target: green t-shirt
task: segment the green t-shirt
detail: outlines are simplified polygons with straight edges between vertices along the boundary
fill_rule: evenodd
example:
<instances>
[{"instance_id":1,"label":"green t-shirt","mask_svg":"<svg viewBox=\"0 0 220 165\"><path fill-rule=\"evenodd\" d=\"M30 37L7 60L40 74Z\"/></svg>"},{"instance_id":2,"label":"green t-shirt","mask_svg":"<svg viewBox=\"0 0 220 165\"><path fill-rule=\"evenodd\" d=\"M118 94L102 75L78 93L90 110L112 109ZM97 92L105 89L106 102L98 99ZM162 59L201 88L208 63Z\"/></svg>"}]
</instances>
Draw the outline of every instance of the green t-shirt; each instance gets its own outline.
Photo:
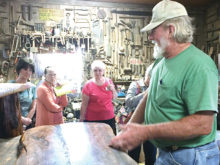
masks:
<instances>
[{"instance_id":1,"label":"green t-shirt","mask_svg":"<svg viewBox=\"0 0 220 165\"><path fill-rule=\"evenodd\" d=\"M148 99L146 105L145 120L145 124L150 124L173 121L178 120L184 117L195 113L199 111L211 110L217 112L218 92L218 72L215 64L211 58L191 44L191 46L179 54L175 58L167 59L163 58L155 67L152 72L151 83L150 83ZM181 147L194 147L199 146L205 144L214 140L216 135L216 116L215 118L212 131L209 135L206 135L187 140L179 141L158 140L158 139L152 141L153 144L158 147L164 147L174 145Z\"/></svg>"}]
</instances>

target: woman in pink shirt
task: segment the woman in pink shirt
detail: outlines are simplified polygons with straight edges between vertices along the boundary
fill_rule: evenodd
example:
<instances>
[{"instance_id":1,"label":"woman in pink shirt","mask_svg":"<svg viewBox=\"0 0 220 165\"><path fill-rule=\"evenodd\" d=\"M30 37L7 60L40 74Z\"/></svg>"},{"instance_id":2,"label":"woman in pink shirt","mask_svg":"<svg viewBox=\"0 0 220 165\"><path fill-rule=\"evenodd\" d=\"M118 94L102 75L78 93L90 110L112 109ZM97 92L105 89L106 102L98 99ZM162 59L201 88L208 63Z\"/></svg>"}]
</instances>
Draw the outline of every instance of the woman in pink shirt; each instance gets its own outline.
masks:
<instances>
[{"instance_id":1,"label":"woman in pink shirt","mask_svg":"<svg viewBox=\"0 0 220 165\"><path fill-rule=\"evenodd\" d=\"M80 113L80 121L91 122L99 122L109 124L113 130L113 131L116 135L114 108L112 103L112 99L117 97L117 93L114 86L113 81L108 78L104 77L105 68L105 64L101 61L97 60L92 63L91 67L94 74L94 78L90 79L84 86L82 92L82 101Z\"/></svg>"},{"instance_id":2,"label":"woman in pink shirt","mask_svg":"<svg viewBox=\"0 0 220 165\"><path fill-rule=\"evenodd\" d=\"M37 92L37 102L36 121L36 126L47 125L51 125L60 124L64 123L62 112L65 106L67 106L68 102L66 95L63 95L59 97L57 97L54 91L55 84L57 84L56 79L56 74L54 68L50 67L46 67L44 72L45 76L45 81L38 87Z\"/></svg>"}]
</instances>

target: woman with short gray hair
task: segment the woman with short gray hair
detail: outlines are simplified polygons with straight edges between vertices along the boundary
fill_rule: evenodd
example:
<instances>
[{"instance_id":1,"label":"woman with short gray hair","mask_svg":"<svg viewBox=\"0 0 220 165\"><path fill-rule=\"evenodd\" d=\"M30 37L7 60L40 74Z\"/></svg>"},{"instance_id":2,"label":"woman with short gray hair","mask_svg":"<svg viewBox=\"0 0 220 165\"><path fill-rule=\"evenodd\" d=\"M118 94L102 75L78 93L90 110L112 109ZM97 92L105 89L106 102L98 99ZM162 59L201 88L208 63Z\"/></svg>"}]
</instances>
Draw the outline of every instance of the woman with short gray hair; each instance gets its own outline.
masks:
<instances>
[{"instance_id":1,"label":"woman with short gray hair","mask_svg":"<svg viewBox=\"0 0 220 165\"><path fill-rule=\"evenodd\" d=\"M84 86L82 92L82 101L80 113L80 121L89 122L98 122L105 123L109 125L110 125L113 130L113 131L116 135L114 108L111 100L117 97L117 93L115 89L114 85L111 79L104 77L105 69L105 65L102 61L98 60L96 60L92 63L91 67L93 72L94 77L87 82Z\"/></svg>"}]
</instances>

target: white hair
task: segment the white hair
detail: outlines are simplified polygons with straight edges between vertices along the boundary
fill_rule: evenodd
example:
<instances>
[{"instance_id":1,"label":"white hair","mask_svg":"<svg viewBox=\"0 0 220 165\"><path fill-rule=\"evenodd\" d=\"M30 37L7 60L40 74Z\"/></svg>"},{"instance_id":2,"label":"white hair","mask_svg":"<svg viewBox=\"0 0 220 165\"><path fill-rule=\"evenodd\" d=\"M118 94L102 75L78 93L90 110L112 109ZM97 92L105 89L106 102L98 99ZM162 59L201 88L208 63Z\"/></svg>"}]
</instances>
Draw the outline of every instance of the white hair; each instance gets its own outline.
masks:
<instances>
[{"instance_id":1,"label":"white hair","mask_svg":"<svg viewBox=\"0 0 220 165\"><path fill-rule=\"evenodd\" d=\"M192 18L188 16L180 16L182 17L178 17L170 19L166 21L162 24L164 27L168 27L169 25L173 25L175 27L175 31L173 35L173 37L178 43L182 43L191 42L193 41L193 34L195 29L194 28L192 24Z\"/></svg>"},{"instance_id":2,"label":"white hair","mask_svg":"<svg viewBox=\"0 0 220 165\"><path fill-rule=\"evenodd\" d=\"M95 68L99 68L103 70L105 70L105 64L100 60L96 60L92 62L94 63L91 64L91 69L94 70Z\"/></svg>"},{"instance_id":3,"label":"white hair","mask_svg":"<svg viewBox=\"0 0 220 165\"><path fill-rule=\"evenodd\" d=\"M163 38L160 39L161 44L161 48L159 45L158 47L158 43L154 41L151 42L154 44L153 57L156 59L162 58L165 51L165 48L169 43Z\"/></svg>"},{"instance_id":4,"label":"white hair","mask_svg":"<svg viewBox=\"0 0 220 165\"><path fill-rule=\"evenodd\" d=\"M44 75L45 75L49 72L47 71L54 71L56 74L57 70L55 66L47 66L44 71Z\"/></svg>"}]
</instances>

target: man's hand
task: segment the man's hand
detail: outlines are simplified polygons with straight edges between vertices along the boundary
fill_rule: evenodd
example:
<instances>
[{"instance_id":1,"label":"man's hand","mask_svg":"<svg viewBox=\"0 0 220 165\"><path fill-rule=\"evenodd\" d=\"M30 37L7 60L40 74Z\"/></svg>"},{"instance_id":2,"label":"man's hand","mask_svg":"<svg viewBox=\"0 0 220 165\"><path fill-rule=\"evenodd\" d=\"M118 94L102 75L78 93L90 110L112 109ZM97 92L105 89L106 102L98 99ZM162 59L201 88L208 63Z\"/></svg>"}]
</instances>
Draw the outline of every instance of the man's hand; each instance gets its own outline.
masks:
<instances>
[{"instance_id":1,"label":"man's hand","mask_svg":"<svg viewBox=\"0 0 220 165\"><path fill-rule=\"evenodd\" d=\"M120 134L112 139L109 145L110 146L116 149L127 152L127 151L132 149L136 147L142 143L143 141L147 140L147 135L144 133L147 131L144 131L146 126L143 125L130 123L130 124L125 125L121 125L119 126L121 130Z\"/></svg>"}]
</instances>

